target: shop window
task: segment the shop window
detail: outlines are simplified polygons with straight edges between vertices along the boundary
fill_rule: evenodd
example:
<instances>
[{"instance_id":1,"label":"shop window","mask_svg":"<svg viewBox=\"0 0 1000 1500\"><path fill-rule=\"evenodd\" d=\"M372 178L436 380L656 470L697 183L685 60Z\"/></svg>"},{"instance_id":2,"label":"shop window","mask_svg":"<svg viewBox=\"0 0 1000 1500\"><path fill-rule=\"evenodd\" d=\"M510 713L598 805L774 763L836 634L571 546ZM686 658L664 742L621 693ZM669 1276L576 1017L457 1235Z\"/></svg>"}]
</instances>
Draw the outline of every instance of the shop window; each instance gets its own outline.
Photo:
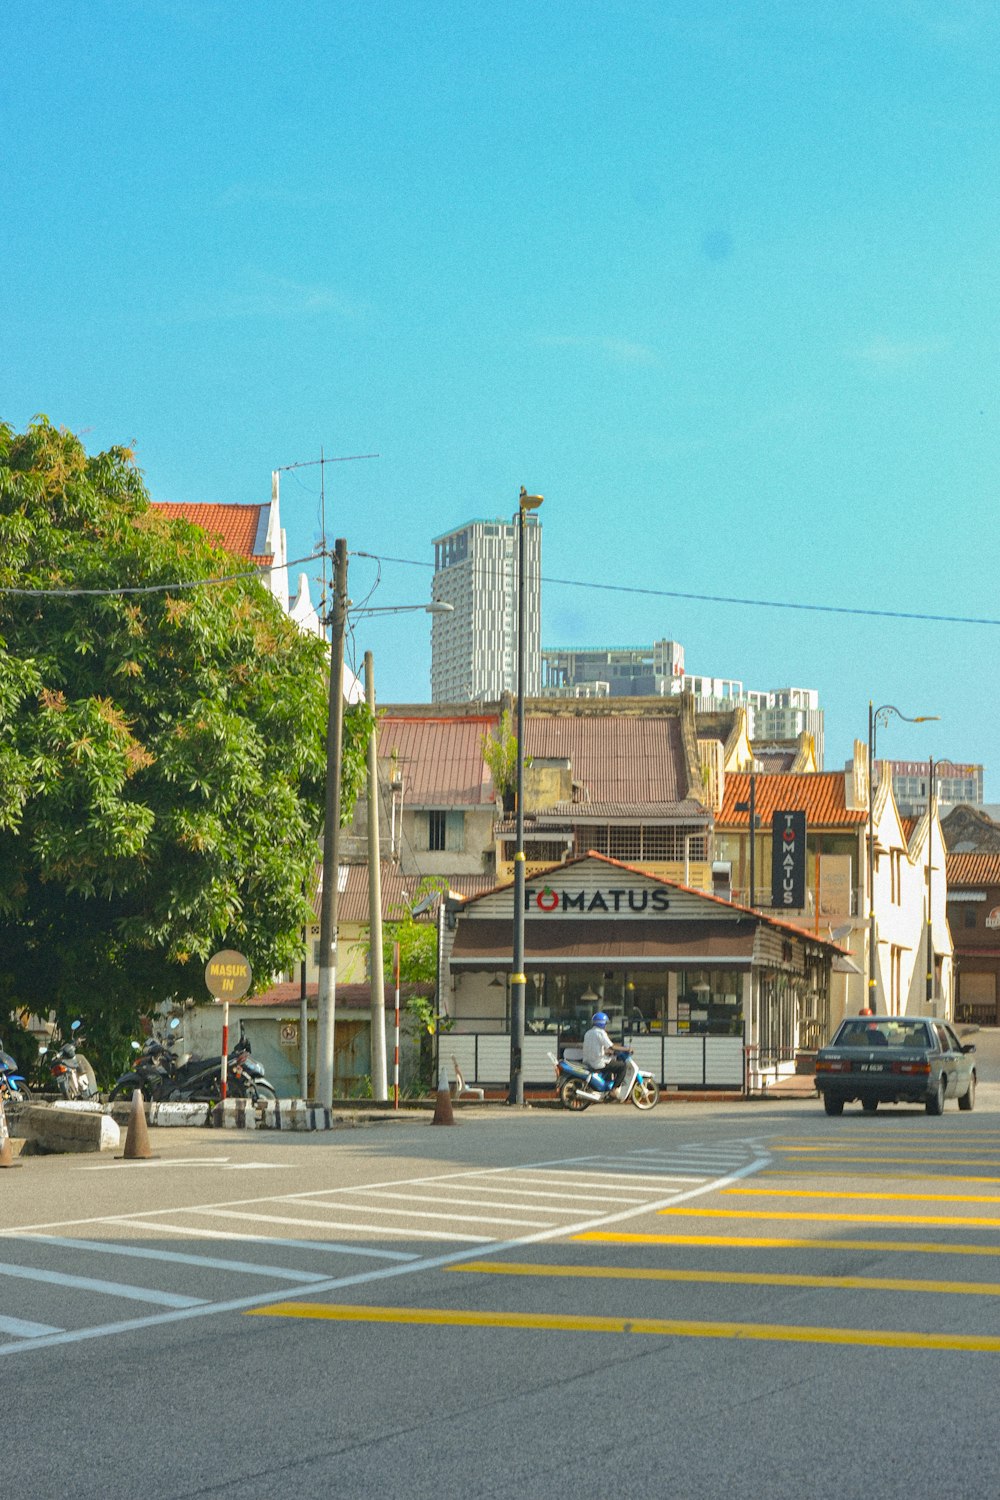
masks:
<instances>
[{"instance_id":1,"label":"shop window","mask_svg":"<svg viewBox=\"0 0 1000 1500\"><path fill-rule=\"evenodd\" d=\"M696 971L679 975L676 1026L678 1035L708 1035L739 1036L743 1034L743 1019L741 977L726 971Z\"/></svg>"}]
</instances>

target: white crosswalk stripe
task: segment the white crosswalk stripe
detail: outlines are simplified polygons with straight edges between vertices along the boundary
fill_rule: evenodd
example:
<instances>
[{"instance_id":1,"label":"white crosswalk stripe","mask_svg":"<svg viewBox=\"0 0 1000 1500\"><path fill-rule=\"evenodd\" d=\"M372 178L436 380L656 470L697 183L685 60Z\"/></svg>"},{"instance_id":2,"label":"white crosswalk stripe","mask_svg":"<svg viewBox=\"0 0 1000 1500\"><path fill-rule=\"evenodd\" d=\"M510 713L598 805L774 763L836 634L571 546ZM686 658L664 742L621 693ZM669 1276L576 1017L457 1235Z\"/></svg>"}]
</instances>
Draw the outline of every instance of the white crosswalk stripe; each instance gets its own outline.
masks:
<instances>
[{"instance_id":1,"label":"white crosswalk stripe","mask_svg":"<svg viewBox=\"0 0 1000 1500\"><path fill-rule=\"evenodd\" d=\"M6 1229L0 1236L16 1254L0 1265L0 1337L0 1353L106 1335L173 1318L254 1305L275 1294L292 1295L294 1286L311 1295L335 1286L356 1285L446 1262L469 1251L558 1239L587 1227L621 1221L689 1198L760 1169L769 1158L753 1141L737 1140L675 1149L599 1154L499 1168L470 1167L345 1187L278 1193ZM169 1311L89 1326L94 1295L151 1304ZM117 1261L126 1274L130 1263L159 1268L162 1287L94 1276L99 1263ZM5 1314L2 1292L7 1279L36 1286L35 1303ZM79 1326L73 1326L73 1293L80 1294ZM331 1275L331 1256L342 1262L344 1273Z\"/></svg>"}]
</instances>

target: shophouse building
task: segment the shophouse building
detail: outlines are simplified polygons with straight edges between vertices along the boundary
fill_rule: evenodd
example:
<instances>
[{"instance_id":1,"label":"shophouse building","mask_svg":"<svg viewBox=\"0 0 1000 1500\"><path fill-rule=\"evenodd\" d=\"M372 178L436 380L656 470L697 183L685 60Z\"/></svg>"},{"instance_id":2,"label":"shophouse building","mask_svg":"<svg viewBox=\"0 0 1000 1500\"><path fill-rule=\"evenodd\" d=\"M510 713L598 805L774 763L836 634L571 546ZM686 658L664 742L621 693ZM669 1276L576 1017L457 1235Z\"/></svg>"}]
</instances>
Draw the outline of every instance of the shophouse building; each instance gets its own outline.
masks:
<instances>
[{"instance_id":1,"label":"shophouse building","mask_svg":"<svg viewBox=\"0 0 1000 1500\"><path fill-rule=\"evenodd\" d=\"M1000 852L948 852L947 857L948 915L954 943L956 975L955 1015L958 1020L989 1026L1000 1025Z\"/></svg>"},{"instance_id":2,"label":"shophouse building","mask_svg":"<svg viewBox=\"0 0 1000 1500\"><path fill-rule=\"evenodd\" d=\"M750 824L751 778L748 774L726 776L723 803L715 822L715 859L731 868L733 897L766 912L781 909L787 918L817 932L828 932L849 948L850 963L837 965L831 995L831 1022L865 1005L899 1014L952 1015L952 942L947 920L945 846L936 809L904 824L893 798L891 777L882 777L869 817L867 763L864 748L858 741L853 760L845 772L754 776L752 790L757 826L751 839ZM774 900L774 818L785 812L798 812L805 820L806 859L801 904L791 908ZM823 1039L818 1018L804 1018L801 1040L810 1032ZM874 931L874 994L870 993L871 938ZM869 887L869 832L874 836L871 887Z\"/></svg>"}]
</instances>

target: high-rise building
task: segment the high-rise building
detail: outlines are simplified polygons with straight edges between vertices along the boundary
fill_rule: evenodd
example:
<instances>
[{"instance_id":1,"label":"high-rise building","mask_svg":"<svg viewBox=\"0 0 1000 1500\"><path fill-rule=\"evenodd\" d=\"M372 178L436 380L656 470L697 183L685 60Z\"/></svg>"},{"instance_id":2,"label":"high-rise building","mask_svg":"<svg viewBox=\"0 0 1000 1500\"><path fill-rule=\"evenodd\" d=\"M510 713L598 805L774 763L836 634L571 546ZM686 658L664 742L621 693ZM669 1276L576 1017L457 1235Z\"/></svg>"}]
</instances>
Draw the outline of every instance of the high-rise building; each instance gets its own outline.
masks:
<instances>
[{"instance_id":1,"label":"high-rise building","mask_svg":"<svg viewBox=\"0 0 1000 1500\"><path fill-rule=\"evenodd\" d=\"M433 702L497 701L502 693L516 691L518 602L518 522L499 520L473 520L434 540L435 558L432 599L453 605L453 612L432 616L431 698ZM536 696L540 686L541 526L538 517L529 513L524 516L525 566L525 693Z\"/></svg>"},{"instance_id":2,"label":"high-rise building","mask_svg":"<svg viewBox=\"0 0 1000 1500\"><path fill-rule=\"evenodd\" d=\"M815 689L784 688L765 691L745 690L743 681L686 672L684 646L665 638L643 647L612 647L546 648L542 651L543 693L548 696L577 697L672 696L690 692L700 713L727 712L738 706L746 707L748 732L754 743L780 745L795 742L804 731L813 736L817 768L822 769L824 752L824 715Z\"/></svg>"},{"instance_id":3,"label":"high-rise building","mask_svg":"<svg viewBox=\"0 0 1000 1500\"><path fill-rule=\"evenodd\" d=\"M684 651L682 646L665 639L643 647L582 647L557 650L547 648L542 651L543 694L548 696L599 697L647 696L670 696L684 673Z\"/></svg>"},{"instance_id":4,"label":"high-rise building","mask_svg":"<svg viewBox=\"0 0 1000 1500\"><path fill-rule=\"evenodd\" d=\"M935 762L933 768L934 780L933 789L937 804L952 805L967 804L977 808L983 805L984 766L977 763L956 763L943 759ZM930 787L930 762L893 760L887 763L892 770L893 788L898 810L904 815L918 816L926 809Z\"/></svg>"}]
</instances>

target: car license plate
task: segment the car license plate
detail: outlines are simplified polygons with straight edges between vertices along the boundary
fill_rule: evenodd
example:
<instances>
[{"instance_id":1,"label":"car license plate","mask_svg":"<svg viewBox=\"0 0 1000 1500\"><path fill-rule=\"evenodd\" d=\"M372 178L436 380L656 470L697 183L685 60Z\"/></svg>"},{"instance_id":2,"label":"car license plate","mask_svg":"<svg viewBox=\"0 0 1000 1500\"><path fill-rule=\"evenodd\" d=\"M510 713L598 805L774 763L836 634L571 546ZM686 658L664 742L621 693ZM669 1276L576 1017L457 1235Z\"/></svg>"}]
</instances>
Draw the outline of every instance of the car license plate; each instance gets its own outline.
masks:
<instances>
[{"instance_id":1,"label":"car license plate","mask_svg":"<svg viewBox=\"0 0 1000 1500\"><path fill-rule=\"evenodd\" d=\"M866 1072L883 1072L885 1069L885 1065L879 1062L872 1062L870 1063L862 1063L858 1065L860 1070Z\"/></svg>"}]
</instances>

